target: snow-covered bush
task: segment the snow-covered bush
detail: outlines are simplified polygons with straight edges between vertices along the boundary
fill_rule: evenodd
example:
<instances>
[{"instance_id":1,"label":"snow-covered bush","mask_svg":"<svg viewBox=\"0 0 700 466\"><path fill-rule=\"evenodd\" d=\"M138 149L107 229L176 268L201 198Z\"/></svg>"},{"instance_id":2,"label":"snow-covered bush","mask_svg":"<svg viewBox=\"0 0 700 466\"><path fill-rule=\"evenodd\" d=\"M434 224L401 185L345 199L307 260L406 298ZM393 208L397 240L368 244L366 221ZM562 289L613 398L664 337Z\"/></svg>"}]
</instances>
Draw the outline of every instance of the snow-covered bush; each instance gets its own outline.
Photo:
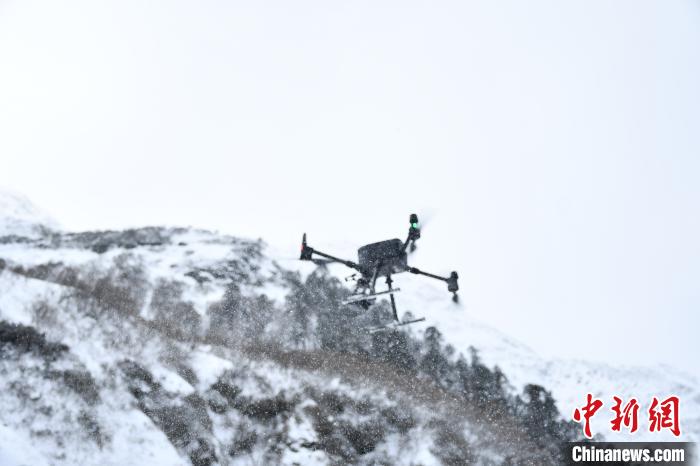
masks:
<instances>
[{"instance_id":1,"label":"snow-covered bush","mask_svg":"<svg viewBox=\"0 0 700 466\"><path fill-rule=\"evenodd\" d=\"M78 395L89 405L93 406L100 401L99 389L94 378L88 371L73 369L50 371L47 375L49 378L60 381L67 387L73 391Z\"/></svg>"},{"instance_id":2,"label":"snow-covered bush","mask_svg":"<svg viewBox=\"0 0 700 466\"><path fill-rule=\"evenodd\" d=\"M30 352L43 357L48 360L54 360L69 349L66 345L47 341L44 334L40 333L33 327L20 324L13 324L6 321L0 321L0 352L14 351L20 353Z\"/></svg>"},{"instance_id":3,"label":"snow-covered bush","mask_svg":"<svg viewBox=\"0 0 700 466\"><path fill-rule=\"evenodd\" d=\"M237 283L233 282L226 287L223 299L210 305L208 311L210 321L206 339L215 343L231 346L258 342L264 340L266 327L270 322L274 313L274 304L265 295L249 296L244 295Z\"/></svg>"}]
</instances>

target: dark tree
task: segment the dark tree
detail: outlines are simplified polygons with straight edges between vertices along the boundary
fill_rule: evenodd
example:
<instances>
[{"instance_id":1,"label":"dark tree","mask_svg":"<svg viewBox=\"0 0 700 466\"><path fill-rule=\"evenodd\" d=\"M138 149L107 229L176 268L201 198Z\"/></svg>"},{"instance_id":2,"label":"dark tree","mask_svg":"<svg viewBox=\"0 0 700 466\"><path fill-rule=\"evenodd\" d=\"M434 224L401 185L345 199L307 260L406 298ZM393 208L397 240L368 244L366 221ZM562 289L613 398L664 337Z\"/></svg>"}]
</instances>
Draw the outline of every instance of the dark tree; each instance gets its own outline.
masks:
<instances>
[{"instance_id":1,"label":"dark tree","mask_svg":"<svg viewBox=\"0 0 700 466\"><path fill-rule=\"evenodd\" d=\"M413 354L416 353L410 339L406 333L394 330L392 331L385 331L372 334L372 346L371 353L372 357L390 364L400 369L407 371L411 373L415 373L417 368L417 361Z\"/></svg>"},{"instance_id":2,"label":"dark tree","mask_svg":"<svg viewBox=\"0 0 700 466\"><path fill-rule=\"evenodd\" d=\"M434 327L428 327L425 332L423 344L425 351L420 361L419 367L421 372L429 376L441 386L446 386L448 375L450 371L450 364L446 355L443 351L442 342L442 334Z\"/></svg>"}]
</instances>

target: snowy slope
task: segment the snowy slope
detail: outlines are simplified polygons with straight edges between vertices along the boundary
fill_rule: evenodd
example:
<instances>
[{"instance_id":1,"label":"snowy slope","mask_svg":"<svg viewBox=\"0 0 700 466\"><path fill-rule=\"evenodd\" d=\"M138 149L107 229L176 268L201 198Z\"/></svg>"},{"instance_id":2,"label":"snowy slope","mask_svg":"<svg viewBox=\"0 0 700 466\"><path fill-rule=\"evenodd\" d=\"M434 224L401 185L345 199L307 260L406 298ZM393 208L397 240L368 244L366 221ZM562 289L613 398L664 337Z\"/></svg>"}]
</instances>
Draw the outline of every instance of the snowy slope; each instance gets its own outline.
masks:
<instances>
[{"instance_id":1,"label":"snowy slope","mask_svg":"<svg viewBox=\"0 0 700 466\"><path fill-rule=\"evenodd\" d=\"M662 399L675 394L681 398L681 419L682 441L700 441L700 385L695 377L667 366L631 367L579 360L547 359L539 355L526 345L481 322L461 306L452 302L444 284L408 274L395 276L395 286L402 290L397 296L401 311L410 310L415 317L426 317L426 321L411 326L411 331L423 332L429 326L436 326L456 350L466 355L470 346L476 348L487 365L501 367L515 393L520 393L527 383L541 384L552 392L562 414L570 419L574 409L584 404L588 392L604 401L603 409L592 421L593 432L603 435L606 439L625 441L670 441L679 440L667 431L650 433L646 428L648 424L646 411L653 396ZM633 434L612 432L609 423L612 418L613 395L627 400L634 397L640 402L640 428ZM333 272L339 277L346 276L346 269L334 265ZM294 266L308 273L315 267L309 263ZM274 250L273 256L283 257L284 253Z\"/></svg>"},{"instance_id":2,"label":"snowy slope","mask_svg":"<svg viewBox=\"0 0 700 466\"><path fill-rule=\"evenodd\" d=\"M407 292L403 297L408 309L430 309L426 314L429 323L423 325L435 325L444 333L446 340L462 351L471 346L477 348L487 364L500 366L512 385L519 391L526 383L538 383L550 389L563 415L571 416L574 409L585 403L587 392L603 400L605 412L593 418L593 431L613 440L641 441L664 440L678 440L667 431L650 433L645 427L647 423L646 409L653 396L663 399L670 395L679 395L682 405L681 409L683 438L689 441L700 441L700 394L698 382L694 377L666 366L638 367L613 366L601 363L578 360L555 359L550 361L540 356L525 345L480 322L460 307L452 304L439 287L430 286L411 277L401 277L406 283L411 282L406 288ZM640 429L634 434L612 432L608 424L612 417L612 402L615 395L627 400L633 397L640 401ZM427 307L423 304L427 302L445 304Z\"/></svg>"},{"instance_id":3,"label":"snowy slope","mask_svg":"<svg viewBox=\"0 0 700 466\"><path fill-rule=\"evenodd\" d=\"M194 464L333 464L340 456L346 463L439 464L431 439L435 422L455 416L443 406L412 400L412 394L386 390L379 381L358 377L353 385L322 370L296 368L267 355L237 353L222 347L165 338L138 315L102 314L98 318L80 297L73 295L67 281L41 271L47 263L62 271L65 263L89 273L106 269L125 254L149 273L138 279L153 285L163 278L178 278L188 285L183 295L203 317L208 307L220 298L227 278L208 275L221 270L223 262L244 258L252 243L193 230L178 230L162 245L149 240L147 245L96 252L70 246L48 248L42 243L1 243L0 256L6 264L0 274L0 320L34 325L51 340L67 345L69 352L53 361L31 354L6 352L0 365L0 428L14 435L0 437L0 456L6 464L187 464L189 459ZM247 269L236 269L242 288L251 287L274 274L276 266L264 257ZM358 442L380 440L360 460L345 436L332 437L334 457L316 445L330 442L323 432L338 432ZM500 462L509 449L502 445L497 449L482 447L480 453ZM487 427L466 426L468 434L476 443ZM282 292L271 282L262 287L273 296ZM199 269L202 283L186 273ZM404 427L400 415L409 415L409 427ZM381 429L365 439L365 429ZM144 318L153 313L147 306L140 312ZM484 442L493 442L493 435L486 435ZM270 417L269 410L281 413ZM76 391L76 378L82 388Z\"/></svg>"},{"instance_id":4,"label":"snowy slope","mask_svg":"<svg viewBox=\"0 0 700 466\"><path fill-rule=\"evenodd\" d=\"M27 198L21 194L5 189L0 189L0 237L5 236L14 235L24 237L35 237L40 236L50 230L56 230L59 228L58 223L54 220L46 213L37 207Z\"/></svg>"},{"instance_id":5,"label":"snowy slope","mask_svg":"<svg viewBox=\"0 0 700 466\"><path fill-rule=\"evenodd\" d=\"M435 394L421 384L388 389L382 383L384 367L353 367L358 361L339 359L341 355L315 355L316 365L275 348L236 351L204 339L213 306L222 300L230 283L235 282L242 296L267 296L280 310L289 291L278 276L291 268L307 275L315 269L314 264L276 260L293 254L250 241L198 230L150 228L120 232L54 233L50 238L41 234L57 227L22 198L4 196L1 230L21 238L6 237L0 244L0 321L29 325L69 348L53 360L31 352L9 351L0 360L0 464L262 464L328 464L343 457L345 462L389 461L393 464L439 464L435 443L440 419L458 418L466 437L478 447L481 464L500 464L506 455L537 448L527 443L504 443L503 432L491 432L488 424L475 424L473 414L459 405L431 401ZM502 368L514 393L520 393L526 383L537 383L551 391L566 419L591 391L609 405L613 395L640 399L643 427L646 400L653 396L681 396L683 441L700 438L700 399L695 378L666 367L627 368L583 361L546 360L524 345L480 322L449 299L443 285L406 274L395 277L401 289L401 308L428 320L404 331L419 333L435 325L456 351L466 354L470 346L477 348L485 364ZM157 290L165 283L175 283L184 318L201 322L200 329L183 336L153 323L158 319ZM354 450L363 451L363 430L380 428L379 441L359 457ZM610 438L609 413L594 418L594 431ZM668 434L650 434L642 428L635 436L617 435L628 440L668 440ZM132 275L123 297L108 287L122 283L125 271ZM410 413L409 428L396 418L393 412ZM332 267L331 272L343 278L345 269ZM132 311L124 311L125 298Z\"/></svg>"}]
</instances>

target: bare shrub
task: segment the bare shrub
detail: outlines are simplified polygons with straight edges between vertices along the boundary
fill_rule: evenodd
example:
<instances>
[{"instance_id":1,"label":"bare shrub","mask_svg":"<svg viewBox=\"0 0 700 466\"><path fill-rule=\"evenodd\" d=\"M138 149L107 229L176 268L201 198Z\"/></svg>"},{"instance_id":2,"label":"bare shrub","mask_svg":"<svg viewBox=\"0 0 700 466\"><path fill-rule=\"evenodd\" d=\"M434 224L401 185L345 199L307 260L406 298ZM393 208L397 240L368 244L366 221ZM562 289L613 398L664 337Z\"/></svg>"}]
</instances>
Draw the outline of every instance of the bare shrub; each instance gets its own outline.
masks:
<instances>
[{"instance_id":1,"label":"bare shrub","mask_svg":"<svg viewBox=\"0 0 700 466\"><path fill-rule=\"evenodd\" d=\"M432 453L446 466L460 466L474 464L474 456L471 447L465 438L463 431L464 427L459 423L454 423L443 420L433 420L435 448L431 449Z\"/></svg>"},{"instance_id":2,"label":"bare shrub","mask_svg":"<svg viewBox=\"0 0 700 466\"><path fill-rule=\"evenodd\" d=\"M392 407L383 409L381 413L385 420L392 426L397 429L399 433L404 434L406 433L416 425L416 420L411 410L406 405L401 407Z\"/></svg>"},{"instance_id":3,"label":"bare shrub","mask_svg":"<svg viewBox=\"0 0 700 466\"><path fill-rule=\"evenodd\" d=\"M380 419L374 418L367 421L356 424L352 424L348 422L344 422L340 423L340 430L359 455L363 455L373 451L378 443L382 442L386 434L386 430L384 425Z\"/></svg>"},{"instance_id":4,"label":"bare shrub","mask_svg":"<svg viewBox=\"0 0 700 466\"><path fill-rule=\"evenodd\" d=\"M26 277L41 280L48 280L53 275L56 270L62 266L62 264L58 262L50 262L46 264L42 264L26 267L20 265L12 268L13 272Z\"/></svg>"},{"instance_id":5,"label":"bare shrub","mask_svg":"<svg viewBox=\"0 0 700 466\"><path fill-rule=\"evenodd\" d=\"M148 289L147 276L139 259L128 253L124 253L114 258L114 263L109 269L105 270L94 265L85 267L80 271L70 268L66 268L57 273L56 279L61 281L65 286L70 286L71 290L64 295L62 299L80 313L96 318L105 315L115 317L139 317L140 312L144 305Z\"/></svg>"},{"instance_id":6,"label":"bare shrub","mask_svg":"<svg viewBox=\"0 0 700 466\"><path fill-rule=\"evenodd\" d=\"M31 311L32 323L36 326L44 328L56 328L59 324L58 313L58 309L45 300L40 300L32 303Z\"/></svg>"},{"instance_id":7,"label":"bare shrub","mask_svg":"<svg viewBox=\"0 0 700 466\"><path fill-rule=\"evenodd\" d=\"M95 381L91 374L87 371L69 370L60 371L60 376L66 386L72 390L77 394L89 405L94 405L98 403L100 399L99 391Z\"/></svg>"},{"instance_id":8,"label":"bare shrub","mask_svg":"<svg viewBox=\"0 0 700 466\"><path fill-rule=\"evenodd\" d=\"M264 336L266 328L274 311L274 303L264 295L252 296L244 296L236 282L231 282L227 288L221 301L211 304L208 310L210 322L206 337L210 341L228 346L235 346L242 342L253 342L260 341Z\"/></svg>"},{"instance_id":9,"label":"bare shrub","mask_svg":"<svg viewBox=\"0 0 700 466\"><path fill-rule=\"evenodd\" d=\"M33 327L20 324L14 324L4 321L0 321L0 352L7 348L15 349L19 352L30 352L43 357L48 360L53 361L69 349L66 345L47 341L44 334L40 333Z\"/></svg>"},{"instance_id":10,"label":"bare shrub","mask_svg":"<svg viewBox=\"0 0 700 466\"><path fill-rule=\"evenodd\" d=\"M276 396L267 398L253 399L239 396L234 400L233 405L245 415L262 422L269 422L275 419L279 416L284 417L289 415L293 410L296 404L297 400L287 400L283 392L279 392Z\"/></svg>"},{"instance_id":11,"label":"bare shrub","mask_svg":"<svg viewBox=\"0 0 700 466\"><path fill-rule=\"evenodd\" d=\"M150 305L154 315L154 322L158 329L170 337L189 342L199 339L201 327L201 318L191 303L182 301L182 294L184 290L184 283L159 279L154 290Z\"/></svg>"},{"instance_id":12,"label":"bare shrub","mask_svg":"<svg viewBox=\"0 0 700 466\"><path fill-rule=\"evenodd\" d=\"M225 380L222 376L216 383L211 386L211 389L216 391L226 400L228 404L233 406L236 401L236 399L241 392L241 389L230 380Z\"/></svg>"},{"instance_id":13,"label":"bare shrub","mask_svg":"<svg viewBox=\"0 0 700 466\"><path fill-rule=\"evenodd\" d=\"M112 309L123 315L138 315L143 306L147 291L147 277L139 260L132 255L126 253L115 257L113 266L108 270L106 275L98 278L94 283L91 293L93 297L101 307L108 310Z\"/></svg>"},{"instance_id":14,"label":"bare shrub","mask_svg":"<svg viewBox=\"0 0 700 466\"><path fill-rule=\"evenodd\" d=\"M89 438L96 443L100 450L110 438L103 432L99 422L95 418L95 417L86 411L81 411L78 417L78 421L81 426Z\"/></svg>"},{"instance_id":15,"label":"bare shrub","mask_svg":"<svg viewBox=\"0 0 700 466\"><path fill-rule=\"evenodd\" d=\"M55 282L61 285L73 288L77 288L81 285L80 276L80 271L78 268L71 266L65 266L60 269L56 271Z\"/></svg>"},{"instance_id":16,"label":"bare shrub","mask_svg":"<svg viewBox=\"0 0 700 466\"><path fill-rule=\"evenodd\" d=\"M244 421L238 425L230 446L227 453L231 456L235 456L250 453L253 449L258 440L258 434L251 426L249 422Z\"/></svg>"},{"instance_id":17,"label":"bare shrub","mask_svg":"<svg viewBox=\"0 0 700 466\"><path fill-rule=\"evenodd\" d=\"M176 373L193 386L197 386L198 378L196 374L189 364L188 357L188 353L181 348L177 343L168 340L165 342L165 346L160 355L160 360L168 366L174 369Z\"/></svg>"}]
</instances>

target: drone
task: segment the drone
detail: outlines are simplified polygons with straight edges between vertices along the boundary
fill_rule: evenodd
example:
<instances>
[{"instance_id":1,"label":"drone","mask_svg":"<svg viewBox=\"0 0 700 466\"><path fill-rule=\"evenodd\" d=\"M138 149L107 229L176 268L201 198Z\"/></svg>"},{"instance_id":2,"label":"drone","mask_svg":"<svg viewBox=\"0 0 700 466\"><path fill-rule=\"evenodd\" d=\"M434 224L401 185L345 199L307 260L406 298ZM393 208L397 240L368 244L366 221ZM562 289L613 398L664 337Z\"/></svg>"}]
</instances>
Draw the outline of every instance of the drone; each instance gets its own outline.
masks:
<instances>
[{"instance_id":1,"label":"drone","mask_svg":"<svg viewBox=\"0 0 700 466\"><path fill-rule=\"evenodd\" d=\"M452 300L458 303L458 275L456 271L452 271L448 277L428 273L408 265L408 252L413 252L416 248L415 242L422 236L417 214L411 214L409 218L410 227L405 241L396 238L365 245L358 249L358 262L342 259L317 250L308 245L306 233L302 237L300 260L313 262L319 265L324 265L330 263L339 263L357 271L345 280L355 280L355 287L352 295L347 298L342 304L355 304L366 310L375 303L378 296L389 295L394 320L391 324L369 329L371 333L423 321L425 317L401 321L398 317L394 294L400 291L399 287L394 289L392 276L404 272L421 275L446 282L448 291L453 294ZM385 276L386 291L376 291L377 280ZM315 258L314 255L318 256L322 259Z\"/></svg>"}]
</instances>

